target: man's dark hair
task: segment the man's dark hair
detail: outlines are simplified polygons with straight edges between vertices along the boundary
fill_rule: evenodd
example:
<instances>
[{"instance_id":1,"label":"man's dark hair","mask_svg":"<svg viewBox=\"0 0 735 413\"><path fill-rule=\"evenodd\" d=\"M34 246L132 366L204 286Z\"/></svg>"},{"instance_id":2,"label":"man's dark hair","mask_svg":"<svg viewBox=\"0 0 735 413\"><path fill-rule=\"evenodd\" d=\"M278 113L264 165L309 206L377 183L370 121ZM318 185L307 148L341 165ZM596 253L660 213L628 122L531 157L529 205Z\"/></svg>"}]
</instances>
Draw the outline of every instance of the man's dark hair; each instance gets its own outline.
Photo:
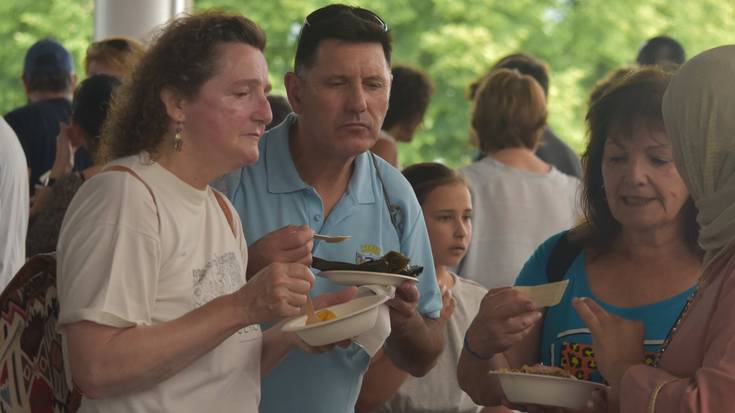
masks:
<instances>
[{"instance_id":1,"label":"man's dark hair","mask_svg":"<svg viewBox=\"0 0 735 413\"><path fill-rule=\"evenodd\" d=\"M546 64L531 54L522 52L505 56L492 65L488 73L481 78L472 83L469 87L468 96L470 100L473 100L482 81L493 72L499 69L514 69L524 75L528 75L534 78L542 88L545 96L548 96L549 78Z\"/></svg>"},{"instance_id":2,"label":"man's dark hair","mask_svg":"<svg viewBox=\"0 0 735 413\"><path fill-rule=\"evenodd\" d=\"M24 75L29 93L30 92L63 92L70 91L73 85L72 73L37 73Z\"/></svg>"},{"instance_id":3,"label":"man's dark hair","mask_svg":"<svg viewBox=\"0 0 735 413\"><path fill-rule=\"evenodd\" d=\"M389 106L382 128L387 130L397 124L404 122L417 122L422 119L427 108L433 91L433 86L427 75L422 71L418 69L406 66L397 65L392 68L392 78Z\"/></svg>"},{"instance_id":4,"label":"man's dark hair","mask_svg":"<svg viewBox=\"0 0 735 413\"><path fill-rule=\"evenodd\" d=\"M319 9L311 13L305 20L299 35L294 64L294 71L299 72L312 66L321 41L331 39L354 43L381 43L387 63L390 64L392 48L391 44L392 40L387 25L378 15L366 9L339 4L332 4Z\"/></svg>"},{"instance_id":5,"label":"man's dark hair","mask_svg":"<svg viewBox=\"0 0 735 413\"><path fill-rule=\"evenodd\" d=\"M636 60L637 64L642 65L660 65L668 63L672 63L680 65L684 63L686 59L684 48L679 42L672 38L667 36L657 36L646 41L639 51Z\"/></svg>"}]
</instances>

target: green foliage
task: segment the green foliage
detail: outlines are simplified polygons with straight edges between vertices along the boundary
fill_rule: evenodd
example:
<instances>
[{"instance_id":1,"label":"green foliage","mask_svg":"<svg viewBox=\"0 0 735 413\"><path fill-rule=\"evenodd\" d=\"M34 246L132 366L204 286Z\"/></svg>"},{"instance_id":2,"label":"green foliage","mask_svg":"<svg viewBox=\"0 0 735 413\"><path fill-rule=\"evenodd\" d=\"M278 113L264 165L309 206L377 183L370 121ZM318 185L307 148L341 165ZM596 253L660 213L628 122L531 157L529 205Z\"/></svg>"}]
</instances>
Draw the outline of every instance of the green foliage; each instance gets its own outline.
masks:
<instances>
[{"instance_id":1,"label":"green foliage","mask_svg":"<svg viewBox=\"0 0 735 413\"><path fill-rule=\"evenodd\" d=\"M38 40L45 37L51 37L61 42L73 55L78 76L83 77L82 67L84 52L93 35L93 22L94 0L48 0L40 1L2 0L0 4L0 38L5 39L5 44L0 50L0 61L4 63L0 68L0 114L4 114L25 102L25 97L21 80L25 51Z\"/></svg>"},{"instance_id":2,"label":"green foliage","mask_svg":"<svg viewBox=\"0 0 735 413\"><path fill-rule=\"evenodd\" d=\"M689 56L711 47L731 42L735 27L735 2L719 0L514 0L356 0L348 3L370 8L386 19L394 37L394 61L421 67L432 77L437 88L422 127L412 143L399 146L402 164L439 159L455 166L468 163L474 151L469 144L468 131L470 104L465 97L466 86L485 72L493 62L504 55L521 50L531 52L547 62L551 70L549 105L549 121L560 137L579 151L583 149L585 101L594 83L615 67L631 64L640 45L647 38L664 33L681 40ZM72 50L80 68L83 51L92 35L92 0L51 0L32 2L21 0L0 1L0 33L12 41L0 51L4 64L0 71L0 111L6 112L23 101L22 88L18 79L25 49L39 37L51 34ZM259 23L268 34L267 57L275 92L283 94L282 76L292 67L296 36L305 15L328 2L315 0L195 0L196 10L215 7L242 13Z\"/></svg>"}]
</instances>

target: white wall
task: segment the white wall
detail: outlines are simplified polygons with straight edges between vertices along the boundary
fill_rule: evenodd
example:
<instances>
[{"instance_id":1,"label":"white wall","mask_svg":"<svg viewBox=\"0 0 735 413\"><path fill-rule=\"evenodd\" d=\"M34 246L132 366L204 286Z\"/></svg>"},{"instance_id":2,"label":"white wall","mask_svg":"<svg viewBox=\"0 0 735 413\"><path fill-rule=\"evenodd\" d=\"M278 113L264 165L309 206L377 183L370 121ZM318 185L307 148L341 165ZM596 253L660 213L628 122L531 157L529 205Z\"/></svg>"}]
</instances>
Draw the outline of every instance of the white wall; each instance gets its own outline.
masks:
<instances>
[{"instance_id":1,"label":"white wall","mask_svg":"<svg viewBox=\"0 0 735 413\"><path fill-rule=\"evenodd\" d=\"M95 0L95 41L113 36L124 35L136 38L147 43L156 28L178 14L187 11L191 11L193 0Z\"/></svg>"}]
</instances>

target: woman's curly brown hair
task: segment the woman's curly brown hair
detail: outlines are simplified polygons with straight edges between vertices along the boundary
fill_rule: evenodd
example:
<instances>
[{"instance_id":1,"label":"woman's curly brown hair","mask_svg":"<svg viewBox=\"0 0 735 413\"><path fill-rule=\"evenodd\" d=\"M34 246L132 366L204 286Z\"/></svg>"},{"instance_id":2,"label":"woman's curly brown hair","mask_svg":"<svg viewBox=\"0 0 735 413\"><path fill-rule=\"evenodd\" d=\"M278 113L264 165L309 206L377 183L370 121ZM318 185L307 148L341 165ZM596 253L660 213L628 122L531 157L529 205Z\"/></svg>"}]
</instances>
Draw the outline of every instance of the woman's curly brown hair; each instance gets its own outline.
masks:
<instances>
[{"instance_id":1,"label":"woman's curly brown hair","mask_svg":"<svg viewBox=\"0 0 735 413\"><path fill-rule=\"evenodd\" d=\"M252 21L243 16L217 11L209 11L178 18L168 23L160 32L131 75L118 90L112 104L109 117L103 129L99 157L104 162L146 151L155 156L171 127L171 122L160 96L162 90L168 87L187 99L195 97L202 85L215 74L219 56L218 45L229 42L244 43L263 51L266 41L264 32Z\"/></svg>"}]
</instances>

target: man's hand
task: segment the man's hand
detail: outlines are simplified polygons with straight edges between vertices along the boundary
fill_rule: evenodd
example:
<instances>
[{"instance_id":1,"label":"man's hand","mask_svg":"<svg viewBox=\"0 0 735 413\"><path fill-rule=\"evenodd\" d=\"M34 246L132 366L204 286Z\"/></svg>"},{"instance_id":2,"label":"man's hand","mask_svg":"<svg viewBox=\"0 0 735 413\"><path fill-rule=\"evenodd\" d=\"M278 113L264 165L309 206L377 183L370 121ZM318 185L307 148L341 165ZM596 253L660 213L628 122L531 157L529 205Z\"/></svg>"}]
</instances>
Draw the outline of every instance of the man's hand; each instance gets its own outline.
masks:
<instances>
[{"instance_id":1,"label":"man's hand","mask_svg":"<svg viewBox=\"0 0 735 413\"><path fill-rule=\"evenodd\" d=\"M390 309L391 329L399 328L413 317L420 317L416 310L419 302L420 295L415 282L405 281L396 289L395 297L386 302Z\"/></svg>"},{"instance_id":2,"label":"man's hand","mask_svg":"<svg viewBox=\"0 0 735 413\"><path fill-rule=\"evenodd\" d=\"M248 247L248 260L247 277L249 278L269 264L274 263L299 263L307 266L311 266L312 258L311 252L313 248L312 238L314 231L307 225L296 226L294 225L288 225L267 234Z\"/></svg>"},{"instance_id":3,"label":"man's hand","mask_svg":"<svg viewBox=\"0 0 735 413\"><path fill-rule=\"evenodd\" d=\"M427 320L417 311L420 295L417 287L414 282L406 281L396 289L395 297L387 302L390 310L391 332L384 346L385 352L397 368L407 372L416 377L420 377L426 374L432 368L443 348L443 331L444 323L440 320Z\"/></svg>"}]
</instances>

